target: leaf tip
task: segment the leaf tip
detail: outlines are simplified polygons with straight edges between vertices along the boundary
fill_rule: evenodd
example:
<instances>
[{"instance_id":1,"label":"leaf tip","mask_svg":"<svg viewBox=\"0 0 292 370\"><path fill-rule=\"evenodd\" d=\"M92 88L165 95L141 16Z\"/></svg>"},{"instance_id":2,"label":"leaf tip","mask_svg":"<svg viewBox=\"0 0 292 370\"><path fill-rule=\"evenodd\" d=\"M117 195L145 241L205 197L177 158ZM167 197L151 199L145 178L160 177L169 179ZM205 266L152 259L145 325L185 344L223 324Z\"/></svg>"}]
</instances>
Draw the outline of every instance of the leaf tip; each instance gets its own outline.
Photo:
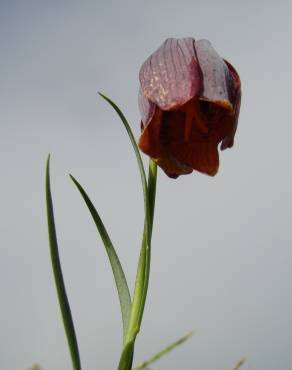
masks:
<instances>
[{"instance_id":1,"label":"leaf tip","mask_svg":"<svg viewBox=\"0 0 292 370\"><path fill-rule=\"evenodd\" d=\"M98 91L98 93L97 91L98 95L104 99L106 99L105 93L104 95L102 92Z\"/></svg>"},{"instance_id":2,"label":"leaf tip","mask_svg":"<svg viewBox=\"0 0 292 370\"><path fill-rule=\"evenodd\" d=\"M49 166L50 162L51 155L50 152L47 156L47 161L46 159L47 168Z\"/></svg>"},{"instance_id":3,"label":"leaf tip","mask_svg":"<svg viewBox=\"0 0 292 370\"><path fill-rule=\"evenodd\" d=\"M195 330L191 330L190 332L186 334L186 338L190 338L191 337L195 334Z\"/></svg>"},{"instance_id":4,"label":"leaf tip","mask_svg":"<svg viewBox=\"0 0 292 370\"><path fill-rule=\"evenodd\" d=\"M47 187L51 186L50 185L49 183L50 179L49 181L50 177L50 156L52 155L48 154L46 162L46 179Z\"/></svg>"},{"instance_id":5,"label":"leaf tip","mask_svg":"<svg viewBox=\"0 0 292 370\"><path fill-rule=\"evenodd\" d=\"M75 185L79 184L78 183L74 176L73 175L69 173L69 176L71 180L72 180Z\"/></svg>"}]
</instances>

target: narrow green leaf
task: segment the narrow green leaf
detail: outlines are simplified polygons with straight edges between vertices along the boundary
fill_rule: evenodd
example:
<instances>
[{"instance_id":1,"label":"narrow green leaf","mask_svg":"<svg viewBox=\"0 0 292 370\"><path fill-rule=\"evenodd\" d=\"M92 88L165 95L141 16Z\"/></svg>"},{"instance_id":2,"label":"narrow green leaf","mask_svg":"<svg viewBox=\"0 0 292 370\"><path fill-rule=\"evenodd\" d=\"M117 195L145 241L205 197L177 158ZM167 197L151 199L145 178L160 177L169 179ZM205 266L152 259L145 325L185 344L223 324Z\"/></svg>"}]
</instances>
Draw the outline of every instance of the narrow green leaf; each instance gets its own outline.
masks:
<instances>
[{"instance_id":1,"label":"narrow green leaf","mask_svg":"<svg viewBox=\"0 0 292 370\"><path fill-rule=\"evenodd\" d=\"M145 212L148 207L147 202L147 183L146 176L141 156L134 136L130 126L125 116L119 107L109 98L105 95L100 92L98 94L106 101L111 105L116 112L120 118L126 130L134 150L138 165L139 168L142 185L144 197L145 208Z\"/></svg>"},{"instance_id":2,"label":"narrow green leaf","mask_svg":"<svg viewBox=\"0 0 292 370\"><path fill-rule=\"evenodd\" d=\"M138 147L130 126L126 118L119 107L109 98L100 92L99 95L109 103L116 112L121 120L125 128L130 140L137 159L142 185L144 200L144 205L145 217L143 237L135 283L131 315L130 315L128 332L126 341L130 341L134 340L139 330L139 318L143 309L141 306L143 300L145 283L147 258L146 248L149 248L150 242L149 238L151 233L150 230L150 212L148 194L148 187L144 167Z\"/></svg>"},{"instance_id":3,"label":"narrow green leaf","mask_svg":"<svg viewBox=\"0 0 292 370\"><path fill-rule=\"evenodd\" d=\"M244 359L243 357L235 366L232 370L238 370L246 361L245 357Z\"/></svg>"},{"instance_id":4,"label":"narrow green leaf","mask_svg":"<svg viewBox=\"0 0 292 370\"><path fill-rule=\"evenodd\" d=\"M152 181L149 189L147 182L144 168L140 153L135 139L128 122L121 110L112 100L100 92L99 95L111 105L120 118L127 132L135 153L140 173L142 184L144 200L144 206L145 216L143 236L137 271L133 298L132 307L126 339L126 343L133 343L133 352L134 350L134 343L140 328L144 309L146 298L149 280L151 249L151 238L154 210L156 183L156 164L152 161L150 161L151 165L149 167L149 180ZM124 351L120 361L119 370L128 370L128 364L122 361L124 355Z\"/></svg>"},{"instance_id":5,"label":"narrow green leaf","mask_svg":"<svg viewBox=\"0 0 292 370\"><path fill-rule=\"evenodd\" d=\"M50 156L48 156L46 168L46 203L47 211L48 229L51 259L54 276L58 298L62 316L64 326L72 362L73 370L81 370L81 366L78 345L69 303L67 296L63 277L59 255L55 224L53 206L50 183Z\"/></svg>"},{"instance_id":6,"label":"narrow green leaf","mask_svg":"<svg viewBox=\"0 0 292 370\"><path fill-rule=\"evenodd\" d=\"M192 332L182 337L153 356L149 359L136 366L133 370L140 370L144 369L149 365L156 361L177 347L182 344L187 340L193 335L193 332Z\"/></svg>"},{"instance_id":7,"label":"narrow green leaf","mask_svg":"<svg viewBox=\"0 0 292 370\"><path fill-rule=\"evenodd\" d=\"M117 254L104 225L96 209L88 196L85 191L76 179L71 175L70 176L72 180L76 186L84 200L91 214L104 245L110 262L114 277L119 298L122 316L123 326L123 337L125 342L126 335L131 311L131 298L128 286L124 272L121 264Z\"/></svg>"}]
</instances>

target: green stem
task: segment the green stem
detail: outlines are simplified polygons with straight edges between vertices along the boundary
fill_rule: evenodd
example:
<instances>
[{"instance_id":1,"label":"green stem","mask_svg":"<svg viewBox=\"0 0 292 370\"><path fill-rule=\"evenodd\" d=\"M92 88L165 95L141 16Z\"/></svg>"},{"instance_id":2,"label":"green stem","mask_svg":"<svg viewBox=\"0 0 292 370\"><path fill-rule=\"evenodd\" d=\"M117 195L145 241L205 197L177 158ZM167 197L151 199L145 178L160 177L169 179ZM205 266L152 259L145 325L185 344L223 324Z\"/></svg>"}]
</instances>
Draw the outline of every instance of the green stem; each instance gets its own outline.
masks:
<instances>
[{"instance_id":1,"label":"green stem","mask_svg":"<svg viewBox=\"0 0 292 370\"><path fill-rule=\"evenodd\" d=\"M126 339L126 343L134 341L140 329L139 325L140 321L141 304L143 295L145 278L147 253L147 246L146 248L147 242L146 233L147 227L145 222L144 229L142 243L139 259L137 272L134 292L133 296L132 307Z\"/></svg>"},{"instance_id":2,"label":"green stem","mask_svg":"<svg viewBox=\"0 0 292 370\"><path fill-rule=\"evenodd\" d=\"M145 272L143 292L140 309L139 316L139 328L142 321L146 300L148 289L150 274L151 250L151 243L154 215L156 195L157 173L157 167L156 163L152 160L149 161L148 185L148 191L149 213L150 223L149 227L149 231L148 244L146 244L146 261Z\"/></svg>"},{"instance_id":3,"label":"green stem","mask_svg":"<svg viewBox=\"0 0 292 370\"><path fill-rule=\"evenodd\" d=\"M145 211L145 218L143 236L141 250L138 265L135 288L133 299L128 331L126 339L126 343L130 343L134 344L137 335L140 329L144 310L149 282L150 272L151 248L151 240L153 224L156 191L157 171L157 167L154 161L150 160L149 165L149 171L147 189L147 208ZM123 361L121 360L128 357L123 350L123 352L118 370L131 370L131 361ZM130 348L134 349L134 345ZM129 347L125 346L125 350Z\"/></svg>"}]
</instances>

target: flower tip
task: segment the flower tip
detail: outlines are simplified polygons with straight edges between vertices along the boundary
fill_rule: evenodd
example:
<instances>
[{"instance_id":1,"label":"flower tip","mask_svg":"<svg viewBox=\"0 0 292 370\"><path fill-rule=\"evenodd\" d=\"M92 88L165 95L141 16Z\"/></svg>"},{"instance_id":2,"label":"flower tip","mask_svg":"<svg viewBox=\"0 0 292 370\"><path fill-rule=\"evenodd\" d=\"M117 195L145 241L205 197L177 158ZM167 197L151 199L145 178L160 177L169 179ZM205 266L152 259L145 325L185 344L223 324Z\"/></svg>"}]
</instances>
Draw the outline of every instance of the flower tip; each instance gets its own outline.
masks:
<instances>
[{"instance_id":1,"label":"flower tip","mask_svg":"<svg viewBox=\"0 0 292 370\"><path fill-rule=\"evenodd\" d=\"M233 105L229 102L231 101L225 100L217 100L213 102L215 103L214 104L218 106L218 107L222 107L224 109L228 109L226 110L232 111L233 109Z\"/></svg>"},{"instance_id":2,"label":"flower tip","mask_svg":"<svg viewBox=\"0 0 292 370\"><path fill-rule=\"evenodd\" d=\"M220 150L222 151L229 148L232 148L234 143L234 138L232 137L228 137L224 138L220 146Z\"/></svg>"},{"instance_id":3,"label":"flower tip","mask_svg":"<svg viewBox=\"0 0 292 370\"><path fill-rule=\"evenodd\" d=\"M218 167L214 169L209 173L208 174L209 176L214 177L218 172L219 167Z\"/></svg>"},{"instance_id":4,"label":"flower tip","mask_svg":"<svg viewBox=\"0 0 292 370\"><path fill-rule=\"evenodd\" d=\"M211 166L208 168L202 168L198 171L208 176L212 177L216 176L219 170L219 163L216 165Z\"/></svg>"}]
</instances>

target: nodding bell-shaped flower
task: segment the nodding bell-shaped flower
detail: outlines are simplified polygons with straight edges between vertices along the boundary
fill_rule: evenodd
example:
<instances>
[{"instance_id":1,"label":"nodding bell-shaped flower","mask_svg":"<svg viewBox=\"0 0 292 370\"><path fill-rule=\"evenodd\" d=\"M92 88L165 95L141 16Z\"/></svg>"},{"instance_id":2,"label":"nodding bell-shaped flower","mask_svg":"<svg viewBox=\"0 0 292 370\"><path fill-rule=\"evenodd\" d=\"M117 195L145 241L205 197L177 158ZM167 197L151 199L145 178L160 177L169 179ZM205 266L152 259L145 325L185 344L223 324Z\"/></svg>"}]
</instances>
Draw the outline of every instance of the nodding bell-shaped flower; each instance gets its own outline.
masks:
<instances>
[{"instance_id":1,"label":"nodding bell-shaped flower","mask_svg":"<svg viewBox=\"0 0 292 370\"><path fill-rule=\"evenodd\" d=\"M141 127L142 132L139 141L139 148L148 155L161 167L169 177L176 178L180 175L190 173L194 170L213 176L217 173L219 165L218 146L221 142L221 150L232 147L237 126L241 96L241 85L239 76L230 63L220 57L214 49L209 41L205 40L196 41L192 38L175 39L170 37L142 65L139 76L141 86L139 94L139 106L142 118Z\"/></svg>"}]
</instances>

